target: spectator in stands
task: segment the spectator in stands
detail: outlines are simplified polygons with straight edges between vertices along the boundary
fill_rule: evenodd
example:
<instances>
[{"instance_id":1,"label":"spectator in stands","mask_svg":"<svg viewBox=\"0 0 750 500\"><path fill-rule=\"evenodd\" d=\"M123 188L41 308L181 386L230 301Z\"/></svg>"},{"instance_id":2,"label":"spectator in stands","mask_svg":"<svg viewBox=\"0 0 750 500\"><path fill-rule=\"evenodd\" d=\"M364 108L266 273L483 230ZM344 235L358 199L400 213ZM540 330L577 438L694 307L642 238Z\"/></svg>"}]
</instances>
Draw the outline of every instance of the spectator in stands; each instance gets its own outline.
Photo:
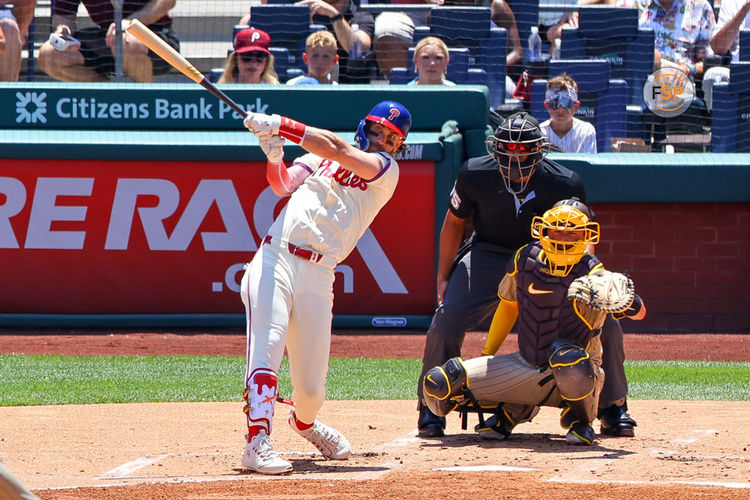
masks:
<instances>
[{"instance_id":1,"label":"spectator in stands","mask_svg":"<svg viewBox=\"0 0 750 500\"><path fill-rule=\"evenodd\" d=\"M55 0L52 21L54 33L71 35L80 41L80 45L59 51L46 41L39 50L39 63L44 72L56 79L66 81L88 82L107 81L115 72L114 52L116 27L114 23L114 11L111 2L99 0ZM122 13L123 45L123 72L135 82L153 82L154 75L165 74L172 67L126 31L132 21L136 19L146 25L159 37L179 51L179 40L172 28L172 21L168 13L175 5L176 0L124 0ZM76 16L80 2L84 5L95 27L76 29Z\"/></svg>"},{"instance_id":2,"label":"spectator in stands","mask_svg":"<svg viewBox=\"0 0 750 500\"><path fill-rule=\"evenodd\" d=\"M439 38L430 36L419 41L415 49L413 61L415 70L418 76L406 85L443 85L454 86L455 83L445 78L446 73L450 58L447 45Z\"/></svg>"},{"instance_id":3,"label":"spectator in stands","mask_svg":"<svg viewBox=\"0 0 750 500\"><path fill-rule=\"evenodd\" d=\"M327 30L334 34L338 43L338 83L369 83L376 66L374 54L371 49L374 31L374 18L370 13L359 11L354 0L300 0L294 5L309 5L311 10L311 23L325 26ZM358 27L357 35L363 55L362 59L356 60L349 58L349 51L352 44L352 27L355 23ZM251 12L242 17L239 24L250 24ZM268 0L260 0L264 5Z\"/></svg>"},{"instance_id":4,"label":"spectator in stands","mask_svg":"<svg viewBox=\"0 0 750 500\"><path fill-rule=\"evenodd\" d=\"M329 31L321 30L312 33L307 37L305 51L302 56L304 61L308 68L307 73L291 79L285 83L288 85L296 85L302 82L306 82L311 78L322 84L339 84L331 78L331 73L339 59L337 52L337 43L333 34Z\"/></svg>"},{"instance_id":5,"label":"spectator in stands","mask_svg":"<svg viewBox=\"0 0 750 500\"><path fill-rule=\"evenodd\" d=\"M264 31L253 28L246 28L237 32L233 45L234 49L225 62L224 72L217 83L279 84L279 79L274 67L275 63L274 57L269 50L271 40L269 35Z\"/></svg>"},{"instance_id":6,"label":"spectator in stands","mask_svg":"<svg viewBox=\"0 0 750 500\"><path fill-rule=\"evenodd\" d=\"M297 3L304 5L310 5L313 16L312 23L324 25L328 31L333 32L338 42L339 68L338 83L353 83L368 84L375 72L377 64L372 48L375 22L372 14L358 10L354 0L303 0ZM349 51L352 44L352 25L357 25L358 29L356 33L362 55L361 59L349 58Z\"/></svg>"},{"instance_id":7,"label":"spectator in stands","mask_svg":"<svg viewBox=\"0 0 750 500\"><path fill-rule=\"evenodd\" d=\"M492 21L497 27L506 29L507 33L507 47L506 61L507 73L515 74L522 64L523 52L523 47L521 43L515 17L509 5L503 0L492 0L491 5L491 17Z\"/></svg>"},{"instance_id":8,"label":"spectator in stands","mask_svg":"<svg viewBox=\"0 0 750 500\"><path fill-rule=\"evenodd\" d=\"M750 0L722 0L719 12L719 17L714 29L710 44L714 53L718 56L731 55L731 62L739 62L739 31L745 29L750 29ZM729 68L725 66L714 66L706 71L702 84L706 105L709 111L712 109L712 92L714 83L721 82L728 82L730 78Z\"/></svg>"},{"instance_id":9,"label":"spectator in stands","mask_svg":"<svg viewBox=\"0 0 750 500\"><path fill-rule=\"evenodd\" d=\"M623 7L636 7L639 11L639 27L654 29L655 44L654 71L663 68L678 68L693 79L702 77L704 60L710 52L710 38L715 25L715 15L708 0L618 0L617 5Z\"/></svg>"},{"instance_id":10,"label":"spectator in stands","mask_svg":"<svg viewBox=\"0 0 750 500\"><path fill-rule=\"evenodd\" d=\"M574 117L576 111L580 105L578 98L578 86L574 79L565 74L551 78L548 82L545 99L545 106L551 117L540 124L540 129L550 142L565 152L582 153L597 153L596 131L592 124Z\"/></svg>"},{"instance_id":11,"label":"spectator in stands","mask_svg":"<svg viewBox=\"0 0 750 500\"><path fill-rule=\"evenodd\" d=\"M18 81L20 73L22 49L26 43L29 26L33 18L36 0L10 0L0 0L0 81Z\"/></svg>"},{"instance_id":12,"label":"spectator in stands","mask_svg":"<svg viewBox=\"0 0 750 500\"><path fill-rule=\"evenodd\" d=\"M540 24L540 36L545 37L550 42L550 51L554 45L554 40L561 37L562 30L566 28L573 28L577 29L579 25L578 13L574 11L562 12L546 12L540 10L539 14ZM556 2L557 4L568 5L574 4L581 5L606 4L614 6L618 0L577 0L579 1L571 0L570 1Z\"/></svg>"},{"instance_id":13,"label":"spectator in stands","mask_svg":"<svg viewBox=\"0 0 750 500\"><path fill-rule=\"evenodd\" d=\"M374 47L378 65L384 76L389 79L391 69L397 67L407 67L408 59L408 49L413 45L415 26L427 26L429 13L429 9L421 9L407 12L399 11L385 11L379 14L375 19ZM445 0L398 0L391 3L416 4L443 4Z\"/></svg>"}]
</instances>

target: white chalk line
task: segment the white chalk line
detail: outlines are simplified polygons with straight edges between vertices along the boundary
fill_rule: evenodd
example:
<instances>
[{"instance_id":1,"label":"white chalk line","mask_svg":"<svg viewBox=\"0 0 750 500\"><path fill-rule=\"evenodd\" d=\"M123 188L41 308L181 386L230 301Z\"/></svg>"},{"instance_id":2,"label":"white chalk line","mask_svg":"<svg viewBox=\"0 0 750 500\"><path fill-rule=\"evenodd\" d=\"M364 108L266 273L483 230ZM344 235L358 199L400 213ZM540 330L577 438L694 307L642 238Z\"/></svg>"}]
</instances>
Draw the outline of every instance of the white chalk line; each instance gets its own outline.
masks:
<instances>
[{"instance_id":1,"label":"white chalk line","mask_svg":"<svg viewBox=\"0 0 750 500\"><path fill-rule=\"evenodd\" d=\"M133 480L129 475L150 465L170 457L185 455L195 456L218 455L229 455L229 453L188 453L171 453L154 456L148 455L129 461L94 478L96 480ZM419 440L415 435L416 431L412 431L408 434L397 438L392 441L381 444L376 448L387 449L404 447ZM388 469L372 473L362 473L357 476L380 477L403 465L396 462L387 462L381 465ZM179 482L183 481L196 482L232 480L237 478L233 476L229 478L218 477L206 478L190 478L168 479L165 482ZM280 456L318 456L317 452L288 451L279 453Z\"/></svg>"},{"instance_id":2,"label":"white chalk line","mask_svg":"<svg viewBox=\"0 0 750 500\"><path fill-rule=\"evenodd\" d=\"M129 475L134 472L173 455L172 453L155 456L147 455L128 462L106 472L100 476L94 479L111 479L114 477L124 477Z\"/></svg>"},{"instance_id":3,"label":"white chalk line","mask_svg":"<svg viewBox=\"0 0 750 500\"><path fill-rule=\"evenodd\" d=\"M694 430L690 433L694 436L690 437L676 438L670 442L677 444L691 444L696 442L703 438L713 436L718 434L718 431L713 429L707 429L705 430Z\"/></svg>"},{"instance_id":4,"label":"white chalk line","mask_svg":"<svg viewBox=\"0 0 750 500\"><path fill-rule=\"evenodd\" d=\"M554 477L546 480L546 482L566 483L585 484L631 484L654 485L665 485L676 484L700 486L712 486L739 489L750 489L750 483L727 482L705 481L649 481L627 480L595 480L571 479L560 477Z\"/></svg>"},{"instance_id":5,"label":"white chalk line","mask_svg":"<svg viewBox=\"0 0 750 500\"><path fill-rule=\"evenodd\" d=\"M518 467L494 465L484 465L482 466L462 466L444 467L433 469L437 471L449 471L472 472L485 472L489 471L512 472L529 472L539 470L532 468Z\"/></svg>"}]
</instances>

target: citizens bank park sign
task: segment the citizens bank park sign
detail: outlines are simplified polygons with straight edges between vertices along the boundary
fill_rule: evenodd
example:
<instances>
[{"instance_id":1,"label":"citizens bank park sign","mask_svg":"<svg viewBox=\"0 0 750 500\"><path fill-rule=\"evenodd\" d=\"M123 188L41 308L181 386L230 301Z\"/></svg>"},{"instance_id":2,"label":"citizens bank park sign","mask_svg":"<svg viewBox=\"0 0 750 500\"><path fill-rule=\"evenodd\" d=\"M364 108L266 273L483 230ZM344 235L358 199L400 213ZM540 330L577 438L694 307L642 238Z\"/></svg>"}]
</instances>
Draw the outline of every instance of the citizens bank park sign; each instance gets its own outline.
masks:
<instances>
[{"instance_id":1,"label":"citizens bank park sign","mask_svg":"<svg viewBox=\"0 0 750 500\"><path fill-rule=\"evenodd\" d=\"M16 91L15 96L15 126L48 126L63 125L67 128L79 126L85 128L95 125L100 127L104 120L123 120L140 126L151 125L153 121L166 120L182 120L204 122L231 120L236 124L241 117L226 104L209 95L198 97L196 101L186 101L170 97L159 97L150 92L144 95L138 93L138 99L127 99L127 95L113 92L96 93L90 96L88 92L78 95L67 88L63 95L50 91ZM256 97L254 102L243 105L247 111L267 112L269 106ZM170 127L176 124L170 123Z\"/></svg>"}]
</instances>

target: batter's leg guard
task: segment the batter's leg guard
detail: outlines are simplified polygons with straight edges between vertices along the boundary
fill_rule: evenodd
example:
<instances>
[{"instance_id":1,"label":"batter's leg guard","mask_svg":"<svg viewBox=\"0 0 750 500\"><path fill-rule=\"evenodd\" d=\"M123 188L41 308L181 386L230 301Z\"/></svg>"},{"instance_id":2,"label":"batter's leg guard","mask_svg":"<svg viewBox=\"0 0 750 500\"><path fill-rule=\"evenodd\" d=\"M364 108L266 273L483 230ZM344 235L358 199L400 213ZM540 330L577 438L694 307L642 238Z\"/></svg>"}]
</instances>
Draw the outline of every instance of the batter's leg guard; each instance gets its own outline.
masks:
<instances>
[{"instance_id":1,"label":"batter's leg guard","mask_svg":"<svg viewBox=\"0 0 750 500\"><path fill-rule=\"evenodd\" d=\"M467 387L467 381L466 370L460 358L451 358L441 366L434 367L426 373L423 382L423 387L424 401L432 413L441 417L446 415L458 406L458 402L452 399L463 394L464 389Z\"/></svg>"},{"instance_id":2,"label":"batter's leg guard","mask_svg":"<svg viewBox=\"0 0 750 500\"><path fill-rule=\"evenodd\" d=\"M246 404L242 411L247 415L248 435L248 443L262 430L266 431L267 436L271 434L271 429L276 399L278 392L278 381L276 372L270 369L264 368L258 368L253 371L246 381L246 388L243 394Z\"/></svg>"}]
</instances>

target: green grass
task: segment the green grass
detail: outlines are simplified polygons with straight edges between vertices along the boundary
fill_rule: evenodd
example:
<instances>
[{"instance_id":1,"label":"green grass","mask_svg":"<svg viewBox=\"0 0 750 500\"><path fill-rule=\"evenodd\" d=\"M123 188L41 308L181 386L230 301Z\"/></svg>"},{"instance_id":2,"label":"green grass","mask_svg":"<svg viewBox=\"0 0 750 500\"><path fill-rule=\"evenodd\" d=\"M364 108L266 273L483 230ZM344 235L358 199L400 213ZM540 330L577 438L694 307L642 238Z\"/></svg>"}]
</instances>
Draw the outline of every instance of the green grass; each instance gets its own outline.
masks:
<instances>
[{"instance_id":1,"label":"green grass","mask_svg":"<svg viewBox=\"0 0 750 500\"><path fill-rule=\"evenodd\" d=\"M105 357L0 355L0 406L141 402L158 401L240 401L246 361L242 357L202 356L127 356ZM626 362L631 399L718 400L750 400L750 362L735 363L719 362L637 362ZM420 360L410 359L335 358L331 360L327 390L329 399L416 399L415 388L421 365ZM285 359L280 371L280 393L288 397L292 393Z\"/></svg>"}]
</instances>

